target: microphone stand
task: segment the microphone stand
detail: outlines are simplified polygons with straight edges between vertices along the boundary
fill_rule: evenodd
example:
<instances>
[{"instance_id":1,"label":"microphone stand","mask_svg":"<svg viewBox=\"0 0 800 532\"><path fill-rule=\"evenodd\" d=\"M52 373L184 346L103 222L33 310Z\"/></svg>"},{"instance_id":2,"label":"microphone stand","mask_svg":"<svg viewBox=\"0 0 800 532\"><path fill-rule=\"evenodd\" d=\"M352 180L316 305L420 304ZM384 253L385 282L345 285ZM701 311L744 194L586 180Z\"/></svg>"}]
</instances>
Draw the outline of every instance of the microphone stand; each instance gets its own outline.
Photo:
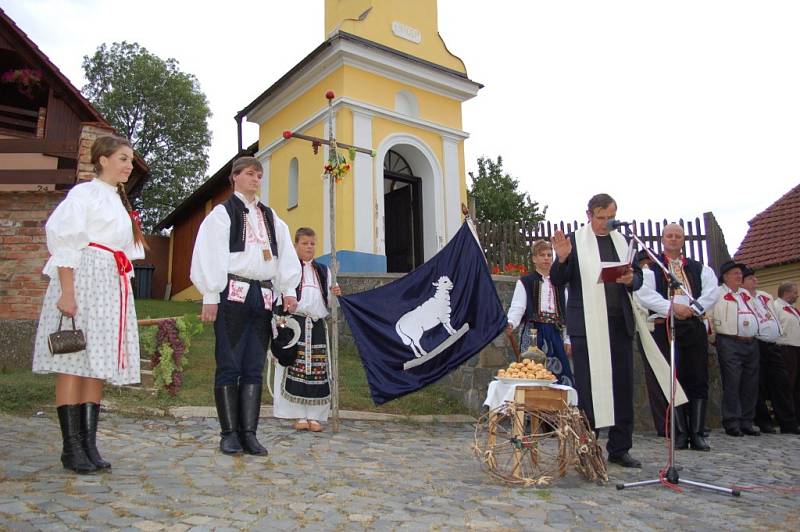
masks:
<instances>
[{"instance_id":1,"label":"microphone stand","mask_svg":"<svg viewBox=\"0 0 800 532\"><path fill-rule=\"evenodd\" d=\"M699 313L703 313L704 309L692 296L690 291L686 289L669 269L662 262L656 254L652 252L636 234L629 229L626 233L646 251L653 263L659 267L669 281L670 299L669 334L670 366L671 373L670 382L670 394L668 405L670 423L669 428L669 446L667 467L665 477L667 483L676 486L681 483L695 487L731 495L737 497L741 495L740 490L712 485L680 478L677 468L674 463L675 439L675 410L674 401L677 376L676 365L674 296L676 289L680 288L689 299L689 306ZM627 483L620 483L616 485L617 490L663 483L661 478Z\"/></svg>"}]
</instances>

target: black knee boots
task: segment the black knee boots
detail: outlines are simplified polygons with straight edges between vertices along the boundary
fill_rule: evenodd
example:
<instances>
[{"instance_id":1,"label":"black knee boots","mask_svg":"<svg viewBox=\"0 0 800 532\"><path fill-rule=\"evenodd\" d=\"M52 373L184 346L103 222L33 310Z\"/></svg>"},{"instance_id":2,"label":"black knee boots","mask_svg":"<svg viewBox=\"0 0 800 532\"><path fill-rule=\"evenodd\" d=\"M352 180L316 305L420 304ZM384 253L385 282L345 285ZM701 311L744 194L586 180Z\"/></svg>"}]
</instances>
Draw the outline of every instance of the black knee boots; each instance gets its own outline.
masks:
<instances>
[{"instance_id":1,"label":"black knee boots","mask_svg":"<svg viewBox=\"0 0 800 532\"><path fill-rule=\"evenodd\" d=\"M256 435L258 424L261 403L262 387L261 383L239 384L240 396L240 412L239 435L240 441L246 453L254 455L267 455L268 451L258 441Z\"/></svg>"},{"instance_id":2,"label":"black knee boots","mask_svg":"<svg viewBox=\"0 0 800 532\"><path fill-rule=\"evenodd\" d=\"M239 389L238 385L234 384L215 388L215 400L221 431L220 451L225 454L241 454L243 449L239 439Z\"/></svg>"},{"instance_id":3,"label":"black knee boots","mask_svg":"<svg viewBox=\"0 0 800 532\"><path fill-rule=\"evenodd\" d=\"M704 451L710 451L710 447L702 434L705 422L707 399L691 399L689 405L689 442L690 446L693 450Z\"/></svg>"},{"instance_id":4,"label":"black knee boots","mask_svg":"<svg viewBox=\"0 0 800 532\"><path fill-rule=\"evenodd\" d=\"M110 469L111 464L102 459L96 446L96 436L100 407L98 403L82 403L80 407L81 433L81 440L84 451L91 462L96 466L98 470L105 470Z\"/></svg>"},{"instance_id":5,"label":"black knee boots","mask_svg":"<svg viewBox=\"0 0 800 532\"><path fill-rule=\"evenodd\" d=\"M97 466L92 462L86 454L81 439L81 405L75 404L73 405L64 405L57 407L57 411L62 434L63 446L61 461L64 467L80 474L85 474L93 472L97 470Z\"/></svg>"},{"instance_id":6,"label":"black knee boots","mask_svg":"<svg viewBox=\"0 0 800 532\"><path fill-rule=\"evenodd\" d=\"M675 424L674 423L675 431L675 449L687 449L689 436L687 428L686 411L686 406L682 405L674 408Z\"/></svg>"}]
</instances>

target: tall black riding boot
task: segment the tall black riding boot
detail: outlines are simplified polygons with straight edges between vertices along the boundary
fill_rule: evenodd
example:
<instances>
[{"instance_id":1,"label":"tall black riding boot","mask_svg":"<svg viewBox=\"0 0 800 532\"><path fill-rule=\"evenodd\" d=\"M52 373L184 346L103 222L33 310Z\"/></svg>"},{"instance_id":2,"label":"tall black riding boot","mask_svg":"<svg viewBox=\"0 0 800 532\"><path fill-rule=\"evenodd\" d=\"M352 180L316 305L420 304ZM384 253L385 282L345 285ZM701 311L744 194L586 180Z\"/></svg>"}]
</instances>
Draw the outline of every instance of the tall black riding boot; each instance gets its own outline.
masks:
<instances>
[{"instance_id":1,"label":"tall black riding boot","mask_svg":"<svg viewBox=\"0 0 800 532\"><path fill-rule=\"evenodd\" d=\"M245 452L254 455L267 455L268 451L258 441L256 435L259 417L261 403L262 387L261 383L248 383L240 386L240 439Z\"/></svg>"},{"instance_id":2,"label":"tall black riding boot","mask_svg":"<svg viewBox=\"0 0 800 532\"><path fill-rule=\"evenodd\" d=\"M238 385L234 384L215 388L215 401L221 429L220 451L225 454L241 454L243 449L239 439L238 428L239 430L239 394Z\"/></svg>"},{"instance_id":3,"label":"tall black riding boot","mask_svg":"<svg viewBox=\"0 0 800 532\"><path fill-rule=\"evenodd\" d=\"M86 474L96 471L97 467L93 464L87 456L82 446L80 435L81 422L80 405L77 404L73 405L63 405L58 407L57 411L62 434L63 446L61 461L64 467L80 474Z\"/></svg>"},{"instance_id":4,"label":"tall black riding boot","mask_svg":"<svg viewBox=\"0 0 800 532\"><path fill-rule=\"evenodd\" d=\"M675 422L675 449L687 449L689 437L687 428L686 411L686 406L682 405L674 408Z\"/></svg>"},{"instance_id":5,"label":"tall black riding boot","mask_svg":"<svg viewBox=\"0 0 800 532\"><path fill-rule=\"evenodd\" d=\"M707 399L692 399L689 404L690 422L689 431L690 429L690 446L693 450L704 451L710 451L710 446L702 435L705 419L705 414Z\"/></svg>"},{"instance_id":6,"label":"tall black riding boot","mask_svg":"<svg viewBox=\"0 0 800 532\"><path fill-rule=\"evenodd\" d=\"M100 409L100 405L95 403L84 403L80 405L81 431L81 440L84 451L91 462L100 470L109 469L112 464L102 459L96 446L96 434Z\"/></svg>"}]
</instances>

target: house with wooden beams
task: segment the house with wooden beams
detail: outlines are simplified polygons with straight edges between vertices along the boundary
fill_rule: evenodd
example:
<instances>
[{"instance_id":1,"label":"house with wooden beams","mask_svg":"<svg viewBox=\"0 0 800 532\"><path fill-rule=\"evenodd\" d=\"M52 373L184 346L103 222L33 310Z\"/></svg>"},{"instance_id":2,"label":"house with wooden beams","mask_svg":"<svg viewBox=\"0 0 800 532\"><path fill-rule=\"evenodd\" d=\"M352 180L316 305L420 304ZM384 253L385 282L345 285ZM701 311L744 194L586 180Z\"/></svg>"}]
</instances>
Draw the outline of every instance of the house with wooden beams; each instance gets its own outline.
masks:
<instances>
[{"instance_id":1,"label":"house with wooden beams","mask_svg":"<svg viewBox=\"0 0 800 532\"><path fill-rule=\"evenodd\" d=\"M83 180L92 179L94 175L90 161L90 147L96 137L114 132L113 128L23 31L0 8L0 138L0 324L6 320L37 320L48 279L40 273L48 257L44 227L46 220L71 187ZM148 177L148 167L138 155L127 188L129 195L136 197Z\"/></svg>"}]
</instances>

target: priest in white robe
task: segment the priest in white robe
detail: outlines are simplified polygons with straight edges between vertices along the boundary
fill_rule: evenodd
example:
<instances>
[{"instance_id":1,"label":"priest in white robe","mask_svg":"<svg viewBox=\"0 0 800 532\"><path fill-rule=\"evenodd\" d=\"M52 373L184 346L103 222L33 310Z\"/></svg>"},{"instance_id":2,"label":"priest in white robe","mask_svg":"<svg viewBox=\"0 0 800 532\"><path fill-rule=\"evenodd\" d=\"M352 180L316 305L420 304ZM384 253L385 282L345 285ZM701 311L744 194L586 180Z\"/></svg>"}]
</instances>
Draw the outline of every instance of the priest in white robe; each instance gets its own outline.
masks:
<instances>
[{"instance_id":1,"label":"priest in white robe","mask_svg":"<svg viewBox=\"0 0 800 532\"><path fill-rule=\"evenodd\" d=\"M579 397L579 407L586 413L593 428L609 427L609 438L607 446L609 461L627 467L641 467L641 462L630 455L634 422L633 407L633 339L636 324L630 294L642 285L642 270L634 263L612 282L599 283L600 263L624 260L628 245L626 238L617 231L610 228L608 222L616 217L617 204L609 194L597 194L589 200L587 213L589 223L567 237L559 230L552 239L557 258L551 269L551 281L561 287L567 287L570 295L566 310L567 331L571 340L576 389Z\"/></svg>"}]
</instances>

